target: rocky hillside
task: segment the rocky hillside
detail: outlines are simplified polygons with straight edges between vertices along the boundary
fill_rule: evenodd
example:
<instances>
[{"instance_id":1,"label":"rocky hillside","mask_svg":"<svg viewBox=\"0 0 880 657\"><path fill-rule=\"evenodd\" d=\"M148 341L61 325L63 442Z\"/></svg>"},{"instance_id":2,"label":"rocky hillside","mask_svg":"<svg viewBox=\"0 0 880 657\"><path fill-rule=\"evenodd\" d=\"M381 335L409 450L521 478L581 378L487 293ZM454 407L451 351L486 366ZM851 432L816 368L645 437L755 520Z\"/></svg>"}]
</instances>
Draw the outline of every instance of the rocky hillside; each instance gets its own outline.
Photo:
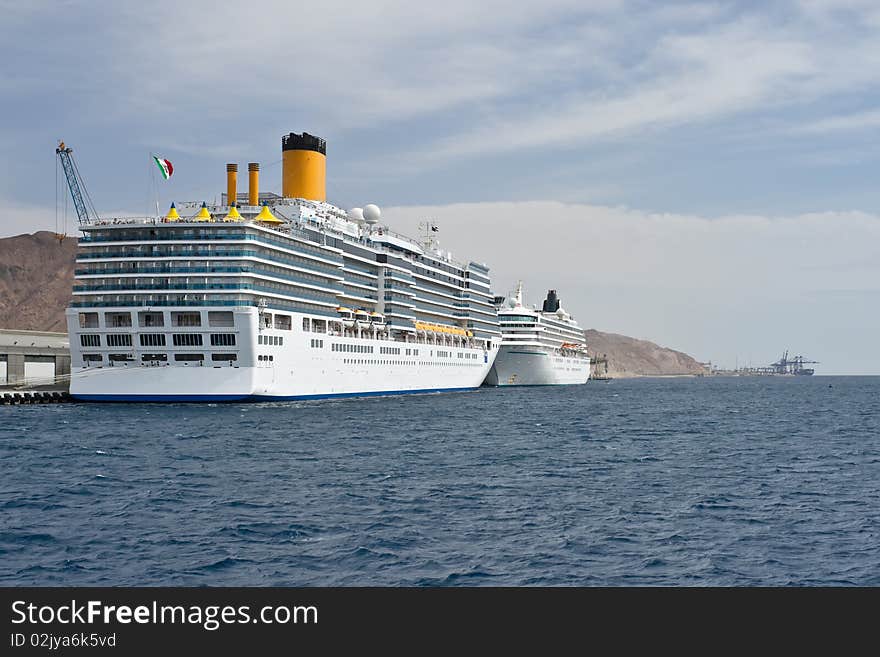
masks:
<instances>
[{"instance_id":1,"label":"rocky hillside","mask_svg":"<svg viewBox=\"0 0 880 657\"><path fill-rule=\"evenodd\" d=\"M613 377L695 375L705 374L707 370L693 358L685 353L662 347L654 343L617 334L601 332L590 328L585 333L589 352L592 357L607 357L609 375ZM599 374L604 373L604 365L599 364Z\"/></svg>"},{"instance_id":2,"label":"rocky hillside","mask_svg":"<svg viewBox=\"0 0 880 657\"><path fill-rule=\"evenodd\" d=\"M0 239L0 328L67 332L64 311L70 299L77 239L69 237L59 240L52 232L43 231L32 234Z\"/></svg>"}]
</instances>

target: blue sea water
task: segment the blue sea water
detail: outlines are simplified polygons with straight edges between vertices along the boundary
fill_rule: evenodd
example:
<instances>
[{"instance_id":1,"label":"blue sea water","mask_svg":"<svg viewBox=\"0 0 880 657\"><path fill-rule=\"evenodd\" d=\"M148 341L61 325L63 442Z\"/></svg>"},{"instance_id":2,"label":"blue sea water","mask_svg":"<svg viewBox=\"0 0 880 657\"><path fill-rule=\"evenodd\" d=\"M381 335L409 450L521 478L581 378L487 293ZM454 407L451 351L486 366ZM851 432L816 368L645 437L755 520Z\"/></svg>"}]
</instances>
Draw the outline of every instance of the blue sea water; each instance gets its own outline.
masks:
<instances>
[{"instance_id":1,"label":"blue sea water","mask_svg":"<svg viewBox=\"0 0 880 657\"><path fill-rule=\"evenodd\" d=\"M880 377L806 378L621 380L562 388L481 389L477 392L311 402L213 405L64 405L0 407L0 585L880 585Z\"/></svg>"}]
</instances>

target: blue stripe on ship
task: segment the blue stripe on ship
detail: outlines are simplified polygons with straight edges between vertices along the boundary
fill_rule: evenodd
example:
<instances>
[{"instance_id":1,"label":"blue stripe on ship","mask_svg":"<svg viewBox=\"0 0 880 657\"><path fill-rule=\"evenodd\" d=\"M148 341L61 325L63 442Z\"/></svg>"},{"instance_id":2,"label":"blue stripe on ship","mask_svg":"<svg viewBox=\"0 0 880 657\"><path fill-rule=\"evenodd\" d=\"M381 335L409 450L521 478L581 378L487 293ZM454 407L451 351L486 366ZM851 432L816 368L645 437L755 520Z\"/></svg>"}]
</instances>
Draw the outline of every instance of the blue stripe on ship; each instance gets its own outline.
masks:
<instances>
[{"instance_id":1,"label":"blue stripe on ship","mask_svg":"<svg viewBox=\"0 0 880 657\"><path fill-rule=\"evenodd\" d=\"M402 395L409 394L427 394L432 393L474 391L478 387L466 387L462 388L443 388L361 392L287 396L255 395L135 395L113 394L71 394L73 398L80 401L103 402L223 402L245 401L252 402L314 400L323 399Z\"/></svg>"}]
</instances>

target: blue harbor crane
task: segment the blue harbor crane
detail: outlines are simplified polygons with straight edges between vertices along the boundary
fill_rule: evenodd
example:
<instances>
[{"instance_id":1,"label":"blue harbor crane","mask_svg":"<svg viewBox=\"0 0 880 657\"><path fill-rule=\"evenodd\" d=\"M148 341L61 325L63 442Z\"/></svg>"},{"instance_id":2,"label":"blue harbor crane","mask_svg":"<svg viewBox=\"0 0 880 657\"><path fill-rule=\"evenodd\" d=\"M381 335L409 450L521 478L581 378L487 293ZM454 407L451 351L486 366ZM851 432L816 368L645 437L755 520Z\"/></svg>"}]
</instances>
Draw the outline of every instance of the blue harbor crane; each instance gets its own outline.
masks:
<instances>
[{"instance_id":1,"label":"blue harbor crane","mask_svg":"<svg viewBox=\"0 0 880 657\"><path fill-rule=\"evenodd\" d=\"M771 373L782 375L813 375L815 371L813 368L803 367L807 364L818 364L818 361L808 360L801 355L790 357L787 349L783 354L780 360L770 365Z\"/></svg>"},{"instance_id":2,"label":"blue harbor crane","mask_svg":"<svg viewBox=\"0 0 880 657\"><path fill-rule=\"evenodd\" d=\"M65 175L74 204L80 225L89 224L98 219L98 214L89 195L72 154L72 149L66 146L64 142L60 141L56 151Z\"/></svg>"}]
</instances>

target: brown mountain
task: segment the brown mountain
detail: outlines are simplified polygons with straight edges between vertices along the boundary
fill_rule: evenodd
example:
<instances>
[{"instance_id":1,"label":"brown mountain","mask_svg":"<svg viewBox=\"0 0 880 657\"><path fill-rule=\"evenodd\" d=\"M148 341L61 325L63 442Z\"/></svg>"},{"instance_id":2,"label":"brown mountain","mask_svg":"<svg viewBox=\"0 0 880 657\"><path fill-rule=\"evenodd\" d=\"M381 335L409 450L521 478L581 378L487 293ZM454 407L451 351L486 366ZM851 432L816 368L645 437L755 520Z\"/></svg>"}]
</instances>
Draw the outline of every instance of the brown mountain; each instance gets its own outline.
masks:
<instances>
[{"instance_id":1,"label":"brown mountain","mask_svg":"<svg viewBox=\"0 0 880 657\"><path fill-rule=\"evenodd\" d=\"M688 354L663 347L651 342L612 333L606 333L592 329L585 331L589 354L593 357L607 357L608 374L613 377L693 375L707 374L707 369ZM598 374L604 374L604 365L598 364Z\"/></svg>"},{"instance_id":2,"label":"brown mountain","mask_svg":"<svg viewBox=\"0 0 880 657\"><path fill-rule=\"evenodd\" d=\"M0 328L67 332L64 311L70 300L77 240L69 236L60 241L53 232L42 231L35 233L0 239Z\"/></svg>"}]
</instances>

